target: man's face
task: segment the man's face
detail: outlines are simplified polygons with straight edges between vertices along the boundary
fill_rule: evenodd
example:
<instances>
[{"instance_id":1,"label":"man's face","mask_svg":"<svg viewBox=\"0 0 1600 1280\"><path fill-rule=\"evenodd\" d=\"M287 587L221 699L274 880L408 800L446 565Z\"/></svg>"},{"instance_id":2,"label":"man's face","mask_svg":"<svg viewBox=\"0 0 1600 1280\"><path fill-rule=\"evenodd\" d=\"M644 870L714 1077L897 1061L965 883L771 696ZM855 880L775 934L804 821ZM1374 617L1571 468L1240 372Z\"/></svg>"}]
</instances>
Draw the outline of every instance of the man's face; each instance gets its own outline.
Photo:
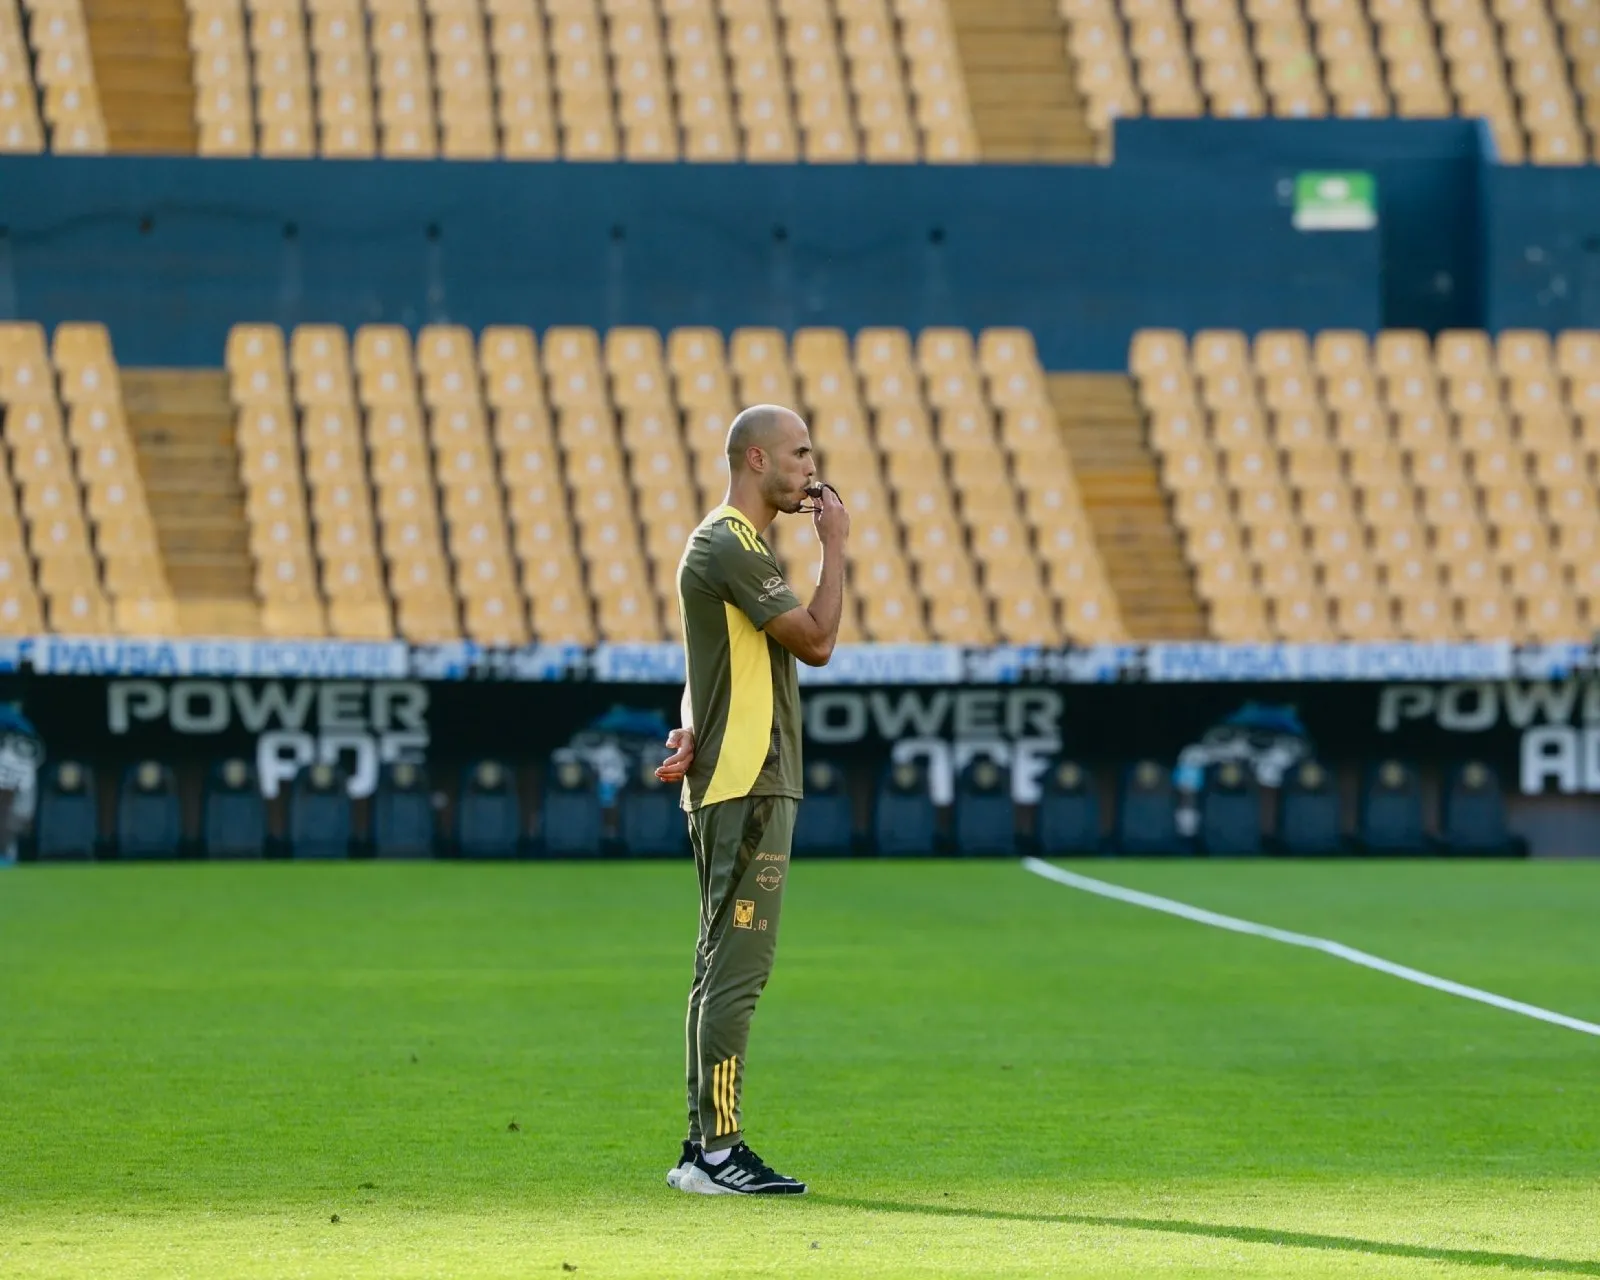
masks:
<instances>
[{"instance_id":1,"label":"man's face","mask_svg":"<svg viewBox=\"0 0 1600 1280\"><path fill-rule=\"evenodd\" d=\"M767 465L762 477L762 495L767 502L780 512L795 513L806 500L806 490L814 481L816 469L808 428L798 417L791 416L785 419L770 448L764 450Z\"/></svg>"}]
</instances>

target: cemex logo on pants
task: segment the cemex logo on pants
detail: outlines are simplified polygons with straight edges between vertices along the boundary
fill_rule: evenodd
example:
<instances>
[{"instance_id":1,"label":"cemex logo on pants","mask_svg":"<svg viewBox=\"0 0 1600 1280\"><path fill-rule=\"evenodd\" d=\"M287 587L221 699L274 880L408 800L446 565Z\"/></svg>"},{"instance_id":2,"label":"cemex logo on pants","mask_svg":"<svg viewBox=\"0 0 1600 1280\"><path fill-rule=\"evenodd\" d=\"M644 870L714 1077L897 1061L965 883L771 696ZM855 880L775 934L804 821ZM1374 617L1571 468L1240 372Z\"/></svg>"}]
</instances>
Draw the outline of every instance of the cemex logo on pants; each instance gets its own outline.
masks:
<instances>
[{"instance_id":1,"label":"cemex logo on pants","mask_svg":"<svg viewBox=\"0 0 1600 1280\"><path fill-rule=\"evenodd\" d=\"M108 683L107 724L112 735L130 735L144 726L161 725L182 736L218 736L236 741L242 754L252 741L262 793L271 799L302 769L316 763L342 765L346 771L350 796L361 799L374 793L381 765L401 761L422 762L429 744L427 717L429 695L426 686L416 681L306 681L162 680L116 680Z\"/></svg>"}]
</instances>

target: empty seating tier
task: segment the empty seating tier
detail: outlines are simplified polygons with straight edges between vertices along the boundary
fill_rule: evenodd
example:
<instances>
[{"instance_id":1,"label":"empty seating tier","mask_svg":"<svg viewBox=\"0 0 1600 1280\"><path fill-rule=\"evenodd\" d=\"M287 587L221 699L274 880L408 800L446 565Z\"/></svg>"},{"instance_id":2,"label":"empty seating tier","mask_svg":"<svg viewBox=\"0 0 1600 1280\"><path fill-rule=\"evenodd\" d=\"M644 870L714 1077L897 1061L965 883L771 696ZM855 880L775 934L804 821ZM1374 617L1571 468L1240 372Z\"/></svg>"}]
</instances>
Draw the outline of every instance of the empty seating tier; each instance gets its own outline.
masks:
<instances>
[{"instance_id":1,"label":"empty seating tier","mask_svg":"<svg viewBox=\"0 0 1600 1280\"><path fill-rule=\"evenodd\" d=\"M244 634L481 643L661 641L679 637L675 569L689 532L726 492L725 434L740 403L792 403L809 415L822 468L852 509L846 640L1062 643L1126 638L1031 339L1024 331L902 330L742 330L554 329L426 327L414 338L402 328L238 325L229 336L224 381L204 372L118 370L102 326L61 325L51 342L37 325L0 325L0 402L5 414L4 484L0 484L0 623L10 633ZM808 519L781 517L769 536L804 599L816 581L820 552Z\"/></svg>"},{"instance_id":2,"label":"empty seating tier","mask_svg":"<svg viewBox=\"0 0 1600 1280\"><path fill-rule=\"evenodd\" d=\"M1600 157L1600 17L1583 0L1559 0L1554 8L1519 0L1059 0L1073 66L1093 125L1104 134L1117 116L1323 117L1486 118L1502 161L1578 165Z\"/></svg>"},{"instance_id":3,"label":"empty seating tier","mask_svg":"<svg viewBox=\"0 0 1600 1280\"><path fill-rule=\"evenodd\" d=\"M852 509L851 595L842 633L848 640L1053 643L1123 638L1119 609L1098 557L1030 337L1021 331L866 330L852 338L837 330L768 331L650 330L492 327L477 337L447 325L424 328L417 338L381 325L346 334L338 328L239 326L227 347L257 584L269 632L437 642L464 636L486 643L659 641L680 635L674 573L689 532L726 491L725 435L740 402L794 403L808 413L822 466ZM769 534L804 598L816 578L819 552L809 520L786 517Z\"/></svg>"},{"instance_id":4,"label":"empty seating tier","mask_svg":"<svg viewBox=\"0 0 1600 1280\"><path fill-rule=\"evenodd\" d=\"M1226 640L1515 639L1534 642L1579 639L1600 626L1600 505L1595 485L1600 436L1600 334L1507 331L1494 338L1479 332L1384 332L1374 342L1354 332L1265 332L1248 341L1241 333L1145 331L1132 344L1131 366L1171 503L1215 637Z\"/></svg>"},{"instance_id":5,"label":"empty seating tier","mask_svg":"<svg viewBox=\"0 0 1600 1280\"><path fill-rule=\"evenodd\" d=\"M1143 516L1145 453L1109 439L1121 421L1140 422L1212 636L1233 641L1577 639L1600 626L1600 335L1532 333L1268 333L1143 331L1133 343L1130 418L1112 379L1043 374L1025 331L779 330L637 329L427 329L237 326L226 348L231 437L219 437L224 387L213 375L118 369L102 326L0 324L0 625L7 633L266 634L506 644L676 639L675 565L689 531L726 489L725 433L740 403L793 403L808 416L823 475L839 487L852 513L847 641L1060 644L1190 635L1188 596L1166 574L1164 534ZM768 535L804 599L820 556L809 521L785 516ZM183 464L197 487L217 464L236 470L243 492L224 483L202 514L172 501ZM242 521L234 570L228 521Z\"/></svg>"},{"instance_id":6,"label":"empty seating tier","mask_svg":"<svg viewBox=\"0 0 1600 1280\"><path fill-rule=\"evenodd\" d=\"M50 149L59 152L98 154L107 150L107 132L96 83L83 7L79 0L35 0L25 5L28 44L33 56L33 73L39 110L47 127ZM0 117L0 130L5 130L7 120L25 129L34 103L17 101L22 96L14 91L9 97L0 79L0 107L10 114ZM26 54L8 39L9 3L0 5L0 54L11 65L26 65ZM24 145L16 149L34 149Z\"/></svg>"},{"instance_id":7,"label":"empty seating tier","mask_svg":"<svg viewBox=\"0 0 1600 1280\"><path fill-rule=\"evenodd\" d=\"M171 634L177 626L173 602L127 426L119 378L105 330L99 325L61 325L50 344L37 324L0 324L0 406L4 413L4 474L0 476L0 629L11 635L39 629L78 634Z\"/></svg>"},{"instance_id":8,"label":"empty seating tier","mask_svg":"<svg viewBox=\"0 0 1600 1280\"><path fill-rule=\"evenodd\" d=\"M1600 20L1586 0L1557 0L1553 8L1523 0L183 0L102 0L86 20L83 0L24 0L0 5L0 152L194 151L214 155L818 163L1106 158L1113 120L1121 116L1485 118L1504 162L1579 164L1600 158Z\"/></svg>"},{"instance_id":9,"label":"empty seating tier","mask_svg":"<svg viewBox=\"0 0 1600 1280\"><path fill-rule=\"evenodd\" d=\"M200 153L222 155L555 159L594 161L957 161L975 158L976 148L943 0L699 0L188 0Z\"/></svg>"}]
</instances>

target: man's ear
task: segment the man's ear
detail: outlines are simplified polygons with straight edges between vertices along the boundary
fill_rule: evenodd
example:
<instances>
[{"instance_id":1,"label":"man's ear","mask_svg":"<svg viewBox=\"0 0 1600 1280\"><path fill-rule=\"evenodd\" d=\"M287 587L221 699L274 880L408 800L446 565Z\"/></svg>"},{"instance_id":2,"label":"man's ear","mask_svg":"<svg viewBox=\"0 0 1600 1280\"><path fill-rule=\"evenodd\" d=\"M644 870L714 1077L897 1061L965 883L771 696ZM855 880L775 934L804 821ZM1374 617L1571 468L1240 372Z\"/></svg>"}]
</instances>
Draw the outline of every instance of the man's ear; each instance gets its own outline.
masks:
<instances>
[{"instance_id":1,"label":"man's ear","mask_svg":"<svg viewBox=\"0 0 1600 1280\"><path fill-rule=\"evenodd\" d=\"M758 446L750 446L746 452L746 464L748 469L758 473L764 471L766 461L764 451Z\"/></svg>"}]
</instances>

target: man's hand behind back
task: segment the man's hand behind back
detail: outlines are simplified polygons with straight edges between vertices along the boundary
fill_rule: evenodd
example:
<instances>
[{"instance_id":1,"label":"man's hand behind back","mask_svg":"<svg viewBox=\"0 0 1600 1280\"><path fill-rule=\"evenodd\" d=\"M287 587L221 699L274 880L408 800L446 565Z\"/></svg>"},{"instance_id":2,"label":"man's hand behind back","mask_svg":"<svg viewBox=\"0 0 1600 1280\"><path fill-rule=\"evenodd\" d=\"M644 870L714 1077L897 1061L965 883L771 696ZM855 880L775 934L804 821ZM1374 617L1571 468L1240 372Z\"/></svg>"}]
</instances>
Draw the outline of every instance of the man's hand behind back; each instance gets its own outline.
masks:
<instances>
[{"instance_id":1,"label":"man's hand behind back","mask_svg":"<svg viewBox=\"0 0 1600 1280\"><path fill-rule=\"evenodd\" d=\"M685 728L671 730L665 744L673 753L655 771L656 777L664 783L676 783L682 781L694 759L694 740L692 730Z\"/></svg>"}]
</instances>

